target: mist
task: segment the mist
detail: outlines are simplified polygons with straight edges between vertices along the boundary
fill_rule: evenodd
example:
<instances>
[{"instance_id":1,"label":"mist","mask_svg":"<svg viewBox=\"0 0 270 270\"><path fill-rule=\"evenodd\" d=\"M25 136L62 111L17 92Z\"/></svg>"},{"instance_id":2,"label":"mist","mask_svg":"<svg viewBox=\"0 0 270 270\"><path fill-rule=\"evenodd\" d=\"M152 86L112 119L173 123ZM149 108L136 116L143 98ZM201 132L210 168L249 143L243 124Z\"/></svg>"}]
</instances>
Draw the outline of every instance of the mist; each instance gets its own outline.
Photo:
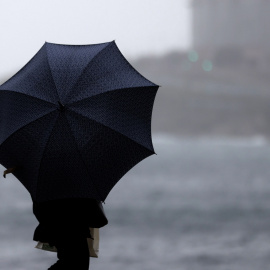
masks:
<instances>
[{"instance_id":1,"label":"mist","mask_svg":"<svg viewBox=\"0 0 270 270\"><path fill-rule=\"evenodd\" d=\"M265 270L269 266L270 240L270 187L269 183L270 171L270 50L269 43L270 37L269 22L270 0L190 0L146 1L140 0L133 2L121 0L111 1L42 1L25 0L0 3L2 15L0 19L3 41L0 46L0 84L7 80L29 61L45 41L67 44L91 44L113 40L130 63L145 77L160 86L156 96L152 114L152 137L156 155L151 156L130 170L111 191L104 207L110 224L101 230L100 259L91 261L90 269L135 269L156 270L163 269L182 270L186 269L203 270ZM27 191L11 173L0 185L0 268L17 270L45 268L55 261L55 255L34 249L35 244L31 240L37 223L31 211L31 200Z\"/></svg>"}]
</instances>

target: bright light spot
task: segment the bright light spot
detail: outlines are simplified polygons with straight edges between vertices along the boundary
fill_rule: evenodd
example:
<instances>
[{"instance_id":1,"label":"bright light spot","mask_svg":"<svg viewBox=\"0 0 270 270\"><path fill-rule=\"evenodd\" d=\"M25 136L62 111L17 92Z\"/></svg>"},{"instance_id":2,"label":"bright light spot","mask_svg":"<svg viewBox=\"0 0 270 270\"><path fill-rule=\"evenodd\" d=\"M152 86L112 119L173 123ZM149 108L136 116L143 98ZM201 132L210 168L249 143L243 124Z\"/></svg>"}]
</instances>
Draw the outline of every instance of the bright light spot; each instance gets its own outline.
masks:
<instances>
[{"instance_id":1,"label":"bright light spot","mask_svg":"<svg viewBox=\"0 0 270 270\"><path fill-rule=\"evenodd\" d=\"M197 52L195 51L191 51L188 53L188 57L191 62L195 62L198 61L199 57Z\"/></svg>"},{"instance_id":2,"label":"bright light spot","mask_svg":"<svg viewBox=\"0 0 270 270\"><path fill-rule=\"evenodd\" d=\"M211 71L213 69L213 65L211 61L207 60L204 60L202 64L202 66L203 70L207 71Z\"/></svg>"}]
</instances>

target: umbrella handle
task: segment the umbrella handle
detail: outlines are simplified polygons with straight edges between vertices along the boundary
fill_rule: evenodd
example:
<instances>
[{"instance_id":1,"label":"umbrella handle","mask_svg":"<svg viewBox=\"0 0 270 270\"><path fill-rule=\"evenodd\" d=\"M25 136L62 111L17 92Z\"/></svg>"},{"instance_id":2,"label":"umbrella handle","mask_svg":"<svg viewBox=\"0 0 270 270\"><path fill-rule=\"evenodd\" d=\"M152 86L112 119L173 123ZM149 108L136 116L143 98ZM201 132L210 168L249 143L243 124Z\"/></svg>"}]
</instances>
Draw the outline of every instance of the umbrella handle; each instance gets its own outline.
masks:
<instances>
[{"instance_id":1,"label":"umbrella handle","mask_svg":"<svg viewBox=\"0 0 270 270\"><path fill-rule=\"evenodd\" d=\"M18 168L16 167L11 167L13 168L8 168L8 169L4 171L3 176L5 178L6 178L6 174L12 173Z\"/></svg>"}]
</instances>

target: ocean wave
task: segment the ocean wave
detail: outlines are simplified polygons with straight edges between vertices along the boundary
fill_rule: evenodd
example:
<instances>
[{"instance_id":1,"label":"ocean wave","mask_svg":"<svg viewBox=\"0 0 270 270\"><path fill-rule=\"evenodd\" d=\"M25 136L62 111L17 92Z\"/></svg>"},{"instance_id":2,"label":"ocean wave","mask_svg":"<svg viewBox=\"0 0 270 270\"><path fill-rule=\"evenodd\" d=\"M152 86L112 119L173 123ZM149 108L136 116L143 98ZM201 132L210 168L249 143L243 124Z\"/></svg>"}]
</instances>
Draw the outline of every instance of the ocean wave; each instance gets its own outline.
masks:
<instances>
[{"instance_id":1,"label":"ocean wave","mask_svg":"<svg viewBox=\"0 0 270 270\"><path fill-rule=\"evenodd\" d=\"M202 137L204 136L198 137L184 137L172 135L168 133L158 133L153 136L153 144L163 144L167 145L178 144L206 145L229 146L236 146L260 147L270 145L270 140L265 137L260 135L251 137Z\"/></svg>"}]
</instances>

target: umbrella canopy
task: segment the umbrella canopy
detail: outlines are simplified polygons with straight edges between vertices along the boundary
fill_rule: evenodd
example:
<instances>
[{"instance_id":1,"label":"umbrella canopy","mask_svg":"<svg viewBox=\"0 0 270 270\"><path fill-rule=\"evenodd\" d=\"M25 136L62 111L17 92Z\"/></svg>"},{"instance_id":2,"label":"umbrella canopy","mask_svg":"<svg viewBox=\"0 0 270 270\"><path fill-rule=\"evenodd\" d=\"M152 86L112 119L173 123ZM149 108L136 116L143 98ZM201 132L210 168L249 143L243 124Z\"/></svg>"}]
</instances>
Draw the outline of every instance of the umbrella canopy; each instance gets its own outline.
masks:
<instances>
[{"instance_id":1,"label":"umbrella canopy","mask_svg":"<svg viewBox=\"0 0 270 270\"><path fill-rule=\"evenodd\" d=\"M154 100L159 86L146 79L132 67L119 50L116 43L112 42L88 45L67 45L50 43L46 42L37 53L27 64L5 83L0 86L0 163L7 168L13 167L17 168L13 173L29 192L33 200L40 202L56 199L67 198L93 198L104 201L115 184L135 165L150 155L155 154L152 143L151 134L151 122Z\"/></svg>"}]
</instances>

